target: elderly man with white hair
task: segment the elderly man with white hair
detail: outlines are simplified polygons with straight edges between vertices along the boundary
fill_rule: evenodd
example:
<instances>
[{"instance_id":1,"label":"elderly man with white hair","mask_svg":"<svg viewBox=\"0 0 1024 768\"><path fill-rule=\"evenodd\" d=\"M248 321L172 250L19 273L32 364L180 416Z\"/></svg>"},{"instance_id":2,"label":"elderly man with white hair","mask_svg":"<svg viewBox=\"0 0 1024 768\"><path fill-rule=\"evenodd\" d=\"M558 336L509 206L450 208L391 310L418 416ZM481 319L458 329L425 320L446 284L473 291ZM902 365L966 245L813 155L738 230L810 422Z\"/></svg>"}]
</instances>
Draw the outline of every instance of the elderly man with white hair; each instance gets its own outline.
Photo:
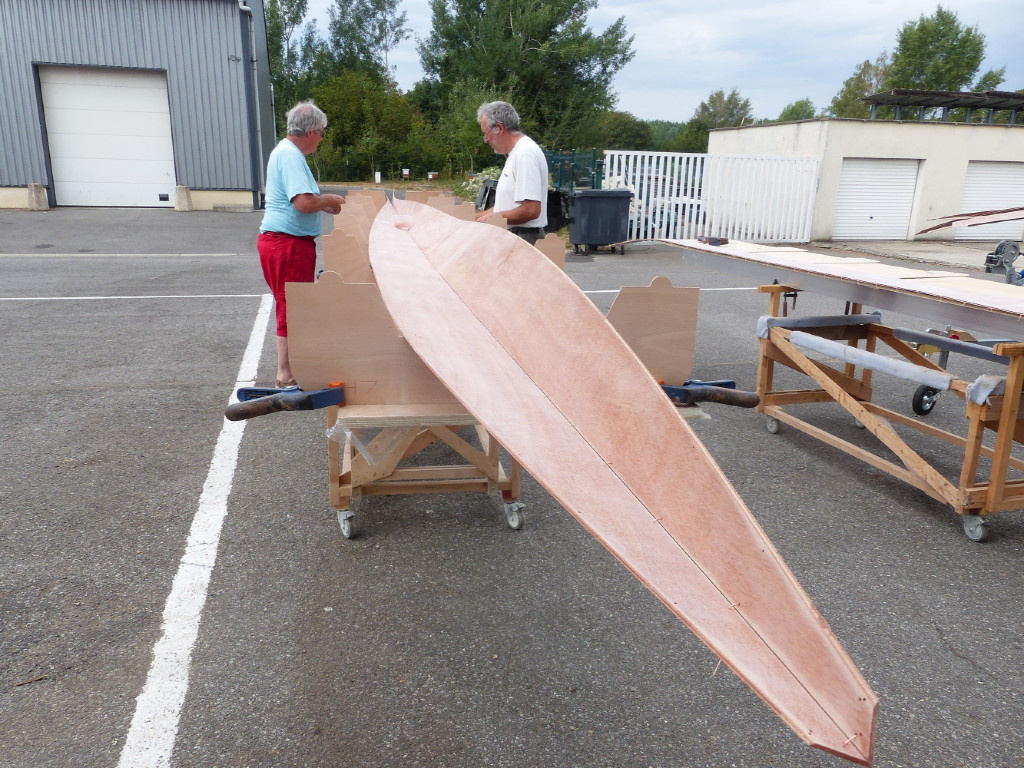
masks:
<instances>
[{"instance_id":1,"label":"elderly man with white hair","mask_svg":"<svg viewBox=\"0 0 1024 768\"><path fill-rule=\"evenodd\" d=\"M334 194L321 194L306 161L306 156L315 152L322 140L327 124L326 115L311 101L304 101L292 108L287 115L287 134L270 154L267 168L264 218L261 224L257 246L264 275L275 299L276 308L278 361L276 383L279 388L296 385L290 366L288 354L285 286L286 282L313 282L316 262L315 238L321 234L321 211L336 215L345 201L344 197Z\"/></svg>"},{"instance_id":2,"label":"elderly man with white hair","mask_svg":"<svg viewBox=\"0 0 1024 768\"><path fill-rule=\"evenodd\" d=\"M477 214L476 221L485 221L498 212L507 219L510 231L532 244L544 236L544 228L547 224L548 166L543 150L528 136L521 131L519 115L511 105L501 100L480 105L477 114L484 140L498 154L508 155L496 189L494 206Z\"/></svg>"}]
</instances>

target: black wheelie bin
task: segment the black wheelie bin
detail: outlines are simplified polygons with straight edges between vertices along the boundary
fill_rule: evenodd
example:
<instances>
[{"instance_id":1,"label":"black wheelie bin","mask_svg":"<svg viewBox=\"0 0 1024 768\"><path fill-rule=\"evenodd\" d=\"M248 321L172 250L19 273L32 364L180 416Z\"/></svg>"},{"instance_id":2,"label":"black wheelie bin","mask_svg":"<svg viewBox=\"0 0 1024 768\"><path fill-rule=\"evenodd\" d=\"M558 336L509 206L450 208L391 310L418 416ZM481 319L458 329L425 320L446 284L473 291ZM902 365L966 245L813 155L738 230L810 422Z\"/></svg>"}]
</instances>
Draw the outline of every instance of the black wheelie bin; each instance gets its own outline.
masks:
<instances>
[{"instance_id":1,"label":"black wheelie bin","mask_svg":"<svg viewBox=\"0 0 1024 768\"><path fill-rule=\"evenodd\" d=\"M583 252L603 246L619 246L620 253L624 254L628 231L630 202L634 192L628 189L580 189L574 191L569 198L569 240L577 254L582 247Z\"/></svg>"}]
</instances>

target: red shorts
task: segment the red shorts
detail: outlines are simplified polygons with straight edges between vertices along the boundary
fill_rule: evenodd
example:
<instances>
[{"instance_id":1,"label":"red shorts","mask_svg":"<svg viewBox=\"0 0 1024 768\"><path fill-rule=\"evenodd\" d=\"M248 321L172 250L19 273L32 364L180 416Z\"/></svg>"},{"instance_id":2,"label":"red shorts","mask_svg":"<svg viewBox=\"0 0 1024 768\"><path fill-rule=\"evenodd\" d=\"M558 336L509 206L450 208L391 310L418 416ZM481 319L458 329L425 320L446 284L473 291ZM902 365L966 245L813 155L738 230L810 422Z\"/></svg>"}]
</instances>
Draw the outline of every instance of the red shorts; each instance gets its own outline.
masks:
<instances>
[{"instance_id":1,"label":"red shorts","mask_svg":"<svg viewBox=\"0 0 1024 768\"><path fill-rule=\"evenodd\" d=\"M285 298L285 284L289 282L313 282L315 277L316 255L315 238L293 236L281 233L269 232L258 235L257 247L261 264L266 281L274 297L276 306L277 336L287 337L286 303Z\"/></svg>"}]
</instances>

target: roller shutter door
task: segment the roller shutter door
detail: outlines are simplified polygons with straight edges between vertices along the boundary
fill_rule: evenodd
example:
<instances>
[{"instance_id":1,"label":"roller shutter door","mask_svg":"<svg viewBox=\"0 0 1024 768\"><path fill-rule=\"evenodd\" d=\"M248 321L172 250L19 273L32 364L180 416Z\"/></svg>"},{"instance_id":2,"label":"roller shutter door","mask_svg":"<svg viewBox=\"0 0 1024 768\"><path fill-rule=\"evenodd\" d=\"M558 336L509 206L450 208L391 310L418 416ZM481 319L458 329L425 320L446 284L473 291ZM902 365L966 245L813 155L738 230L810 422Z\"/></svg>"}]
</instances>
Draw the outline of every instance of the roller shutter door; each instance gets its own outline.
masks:
<instances>
[{"instance_id":1,"label":"roller shutter door","mask_svg":"<svg viewBox=\"0 0 1024 768\"><path fill-rule=\"evenodd\" d=\"M41 67L39 72L48 146L56 204L65 206L173 207L176 186L166 77L164 73L103 68Z\"/></svg>"},{"instance_id":2,"label":"roller shutter door","mask_svg":"<svg viewBox=\"0 0 1024 768\"><path fill-rule=\"evenodd\" d=\"M905 240L908 236L916 187L919 160L870 159L846 158L842 165L836 204L832 236L833 240Z\"/></svg>"},{"instance_id":3,"label":"roller shutter door","mask_svg":"<svg viewBox=\"0 0 1024 768\"><path fill-rule=\"evenodd\" d=\"M994 162L972 161L968 165L960 212L971 212L1001 209L1024 206L1024 162ZM955 240L967 240L995 241L1007 239L1018 241L1024 239L1024 221L1018 220L970 227L954 227Z\"/></svg>"}]
</instances>

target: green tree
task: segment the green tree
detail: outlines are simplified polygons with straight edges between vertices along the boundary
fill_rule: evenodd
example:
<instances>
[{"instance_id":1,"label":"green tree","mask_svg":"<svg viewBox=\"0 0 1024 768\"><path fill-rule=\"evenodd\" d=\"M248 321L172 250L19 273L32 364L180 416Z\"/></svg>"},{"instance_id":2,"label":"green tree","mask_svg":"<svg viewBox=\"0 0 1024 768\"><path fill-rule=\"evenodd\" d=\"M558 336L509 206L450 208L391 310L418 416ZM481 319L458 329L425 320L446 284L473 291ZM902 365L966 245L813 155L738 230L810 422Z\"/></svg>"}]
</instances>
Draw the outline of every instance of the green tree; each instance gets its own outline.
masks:
<instances>
[{"instance_id":1,"label":"green tree","mask_svg":"<svg viewBox=\"0 0 1024 768\"><path fill-rule=\"evenodd\" d=\"M828 116L835 118L844 118L867 119L870 115L870 107L859 100L864 97L882 90L888 75L889 60L887 51L883 51L874 62L866 60L857 67L853 75L845 80L841 89L832 100L825 112Z\"/></svg>"},{"instance_id":2,"label":"green tree","mask_svg":"<svg viewBox=\"0 0 1024 768\"><path fill-rule=\"evenodd\" d=\"M417 82L411 90L406 93L406 97L413 106L424 118L433 123L438 123L446 109L445 101L447 97L448 89L443 87L439 81L435 80L424 79Z\"/></svg>"},{"instance_id":3,"label":"green tree","mask_svg":"<svg viewBox=\"0 0 1024 768\"><path fill-rule=\"evenodd\" d=\"M787 121L809 120L816 117L816 110L813 103L810 98L805 98L793 103L788 104L780 113L777 119L778 122Z\"/></svg>"},{"instance_id":4,"label":"green tree","mask_svg":"<svg viewBox=\"0 0 1024 768\"><path fill-rule=\"evenodd\" d=\"M275 98L275 116L279 135L285 132L285 118L288 110L296 103L309 97L316 82L326 74L323 67L325 47L317 34L315 21L303 26L308 6L308 0L268 0L265 7L267 30L268 53Z\"/></svg>"},{"instance_id":5,"label":"green tree","mask_svg":"<svg viewBox=\"0 0 1024 768\"><path fill-rule=\"evenodd\" d=\"M651 150L655 148L653 132L650 125L627 112L611 111L600 122L598 127L604 136L604 141L600 142L605 148L611 149L634 150Z\"/></svg>"},{"instance_id":6,"label":"green tree","mask_svg":"<svg viewBox=\"0 0 1024 768\"><path fill-rule=\"evenodd\" d=\"M418 47L426 77L441 86L433 97L447 99L447 90L459 82L476 82L505 95L516 107L526 124L531 122L537 140L553 148L578 146L584 135L593 135L594 122L615 104L611 79L635 54L622 16L600 34L592 32L587 25L587 14L598 5L595 0L435 0L431 2L433 29Z\"/></svg>"},{"instance_id":7,"label":"green tree","mask_svg":"<svg viewBox=\"0 0 1024 768\"><path fill-rule=\"evenodd\" d=\"M885 85L886 89L898 88L949 91L969 90L985 56L985 37L976 27L963 27L956 14L939 5L934 15L927 17L923 15L915 22L906 22L898 33L897 42L889 67ZM1004 79L1005 71L1004 67L999 70L989 70L979 79L989 87L997 87Z\"/></svg>"},{"instance_id":8,"label":"green tree","mask_svg":"<svg viewBox=\"0 0 1024 768\"><path fill-rule=\"evenodd\" d=\"M721 89L711 93L707 99L700 104L694 114L694 119L707 129L738 126L751 121L753 117L749 99L742 98L737 89L733 89L728 95Z\"/></svg>"},{"instance_id":9,"label":"green tree","mask_svg":"<svg viewBox=\"0 0 1024 768\"><path fill-rule=\"evenodd\" d=\"M389 59L390 52L400 43L412 34L406 26L407 13L397 11L401 0L335 0L335 4L328 9L329 20L328 27L330 49L334 60L336 72L347 70L364 72L393 85L393 72Z\"/></svg>"},{"instance_id":10,"label":"green tree","mask_svg":"<svg viewBox=\"0 0 1024 768\"><path fill-rule=\"evenodd\" d=\"M699 117L695 117L682 126L681 131L658 147L662 151L689 153L707 153L709 141L709 128Z\"/></svg>"},{"instance_id":11,"label":"green tree","mask_svg":"<svg viewBox=\"0 0 1024 768\"><path fill-rule=\"evenodd\" d=\"M425 178L427 171L437 171L445 178L449 178L462 169L462 164L455 171L452 166L460 160L452 151L446 136L418 112L414 112L409 133L396 151L401 161L401 167L410 169L412 178Z\"/></svg>"},{"instance_id":12,"label":"green tree","mask_svg":"<svg viewBox=\"0 0 1024 768\"><path fill-rule=\"evenodd\" d=\"M475 172L496 162L494 151L483 141L476 115L479 104L499 99L508 100L509 94L499 92L473 79L469 79L452 84L443 106L442 112L436 123L437 132L446 147L448 164L453 174Z\"/></svg>"},{"instance_id":13,"label":"green tree","mask_svg":"<svg viewBox=\"0 0 1024 768\"><path fill-rule=\"evenodd\" d=\"M681 123L662 120L653 120L647 122L651 128L654 141L655 149L659 151L672 151L666 149L666 144L685 130L685 123Z\"/></svg>"},{"instance_id":14,"label":"green tree","mask_svg":"<svg viewBox=\"0 0 1024 768\"><path fill-rule=\"evenodd\" d=\"M401 150L414 126L415 116L413 108L404 97L369 73L350 70L333 77L314 89L314 97L328 117L328 128L319 150L313 157L315 166L321 177L340 181L369 179L376 170L390 178L397 178L404 161Z\"/></svg>"}]
</instances>

